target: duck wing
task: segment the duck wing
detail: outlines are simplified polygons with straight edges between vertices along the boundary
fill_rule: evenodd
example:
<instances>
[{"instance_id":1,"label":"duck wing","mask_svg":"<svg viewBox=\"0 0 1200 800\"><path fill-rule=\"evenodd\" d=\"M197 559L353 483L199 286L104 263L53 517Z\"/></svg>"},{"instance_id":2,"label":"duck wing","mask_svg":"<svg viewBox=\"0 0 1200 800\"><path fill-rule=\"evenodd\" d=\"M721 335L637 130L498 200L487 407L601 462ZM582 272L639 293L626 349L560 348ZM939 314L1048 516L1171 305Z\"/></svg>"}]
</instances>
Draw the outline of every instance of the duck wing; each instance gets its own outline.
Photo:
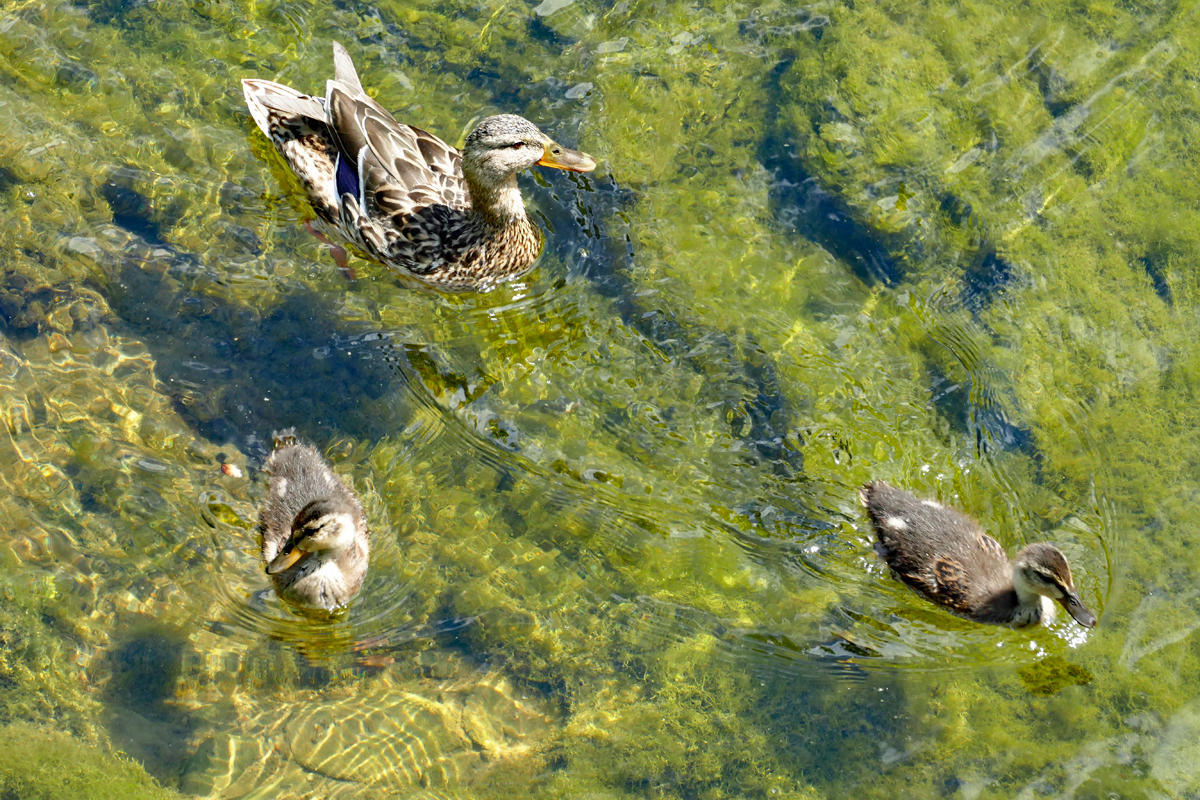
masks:
<instances>
[{"instance_id":1,"label":"duck wing","mask_svg":"<svg viewBox=\"0 0 1200 800\"><path fill-rule=\"evenodd\" d=\"M322 99L308 96L282 84L260 79L244 79L242 83L246 104L256 124L284 157L292 171L303 183L316 211L327 220L337 220L340 215L340 202L335 181L337 158L337 146L330 133L326 120L326 111Z\"/></svg>"},{"instance_id":2,"label":"duck wing","mask_svg":"<svg viewBox=\"0 0 1200 800\"><path fill-rule=\"evenodd\" d=\"M244 79L242 83L245 98L252 117L262 132L273 141L277 137L272 131L273 126L277 126L284 120L295 118L324 124L326 116L324 106L320 100L301 93L290 87L270 81L259 79Z\"/></svg>"},{"instance_id":3,"label":"duck wing","mask_svg":"<svg viewBox=\"0 0 1200 800\"><path fill-rule=\"evenodd\" d=\"M338 169L338 191L354 197L360 213L369 217L387 217L398 230L411 214L429 205L444 205L451 209L465 210L469 205L462 178L461 153L426 131L401 123L365 93L349 55L341 45L334 42L335 78L328 82L325 105L331 134L337 143L341 159Z\"/></svg>"},{"instance_id":4,"label":"duck wing","mask_svg":"<svg viewBox=\"0 0 1200 800\"><path fill-rule=\"evenodd\" d=\"M938 603L961 613L969 613L971 609L971 594L964 567L959 561L951 558L940 558L935 561L926 580L920 586L921 591Z\"/></svg>"}]
</instances>

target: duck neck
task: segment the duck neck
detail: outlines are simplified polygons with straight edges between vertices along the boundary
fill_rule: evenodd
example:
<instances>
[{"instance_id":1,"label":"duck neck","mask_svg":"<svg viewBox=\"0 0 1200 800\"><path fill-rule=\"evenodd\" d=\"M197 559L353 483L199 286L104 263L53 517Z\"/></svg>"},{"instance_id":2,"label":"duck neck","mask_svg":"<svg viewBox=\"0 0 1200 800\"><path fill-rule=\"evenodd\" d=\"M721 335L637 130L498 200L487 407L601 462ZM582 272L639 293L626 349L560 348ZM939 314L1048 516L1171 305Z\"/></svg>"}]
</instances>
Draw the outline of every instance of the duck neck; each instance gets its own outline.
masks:
<instances>
[{"instance_id":1,"label":"duck neck","mask_svg":"<svg viewBox=\"0 0 1200 800\"><path fill-rule=\"evenodd\" d=\"M1016 606L1013 610L1013 623L1019 625L1030 625L1053 619L1056 610L1052 600L1036 591L1023 577L1019 569L1014 565L1013 572L1013 585L1017 600Z\"/></svg>"},{"instance_id":2,"label":"duck neck","mask_svg":"<svg viewBox=\"0 0 1200 800\"><path fill-rule=\"evenodd\" d=\"M353 593L346 576L337 560L328 557L319 561L310 573L302 588L297 586L298 594L308 603L328 609L332 609L345 603Z\"/></svg>"},{"instance_id":3,"label":"duck neck","mask_svg":"<svg viewBox=\"0 0 1200 800\"><path fill-rule=\"evenodd\" d=\"M475 175L464 175L470 195L473 210L477 213L491 226L505 228L528 221L523 201L514 173L494 183L479 180Z\"/></svg>"}]
</instances>

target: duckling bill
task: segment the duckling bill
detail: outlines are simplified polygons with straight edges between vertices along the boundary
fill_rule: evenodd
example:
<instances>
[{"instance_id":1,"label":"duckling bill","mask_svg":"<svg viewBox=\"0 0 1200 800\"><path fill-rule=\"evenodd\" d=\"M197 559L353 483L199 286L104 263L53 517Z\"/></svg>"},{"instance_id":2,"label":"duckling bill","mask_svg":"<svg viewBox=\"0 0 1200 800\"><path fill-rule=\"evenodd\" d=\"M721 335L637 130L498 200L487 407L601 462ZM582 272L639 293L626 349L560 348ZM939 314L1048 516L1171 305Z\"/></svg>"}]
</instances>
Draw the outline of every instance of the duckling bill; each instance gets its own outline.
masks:
<instances>
[{"instance_id":1,"label":"duckling bill","mask_svg":"<svg viewBox=\"0 0 1200 800\"><path fill-rule=\"evenodd\" d=\"M275 434L275 449L263 465L270 478L260 522L263 561L281 599L301 607L331 611L346 605L357 595L365 577L369 556L369 532L362 506L353 491L343 483L313 447L297 441L293 429Z\"/></svg>"},{"instance_id":2,"label":"duckling bill","mask_svg":"<svg viewBox=\"0 0 1200 800\"><path fill-rule=\"evenodd\" d=\"M1047 543L1033 543L1020 550L1012 563L1002 546L973 520L957 510L931 500L924 500L880 480L862 486L858 496L873 524L877 537L877 552L900 579L933 602L976 622L1022 626L1035 625L1054 618L1056 601L1081 625L1093 628L1098 618L1079 598L1065 555L1055 546Z\"/></svg>"}]
</instances>

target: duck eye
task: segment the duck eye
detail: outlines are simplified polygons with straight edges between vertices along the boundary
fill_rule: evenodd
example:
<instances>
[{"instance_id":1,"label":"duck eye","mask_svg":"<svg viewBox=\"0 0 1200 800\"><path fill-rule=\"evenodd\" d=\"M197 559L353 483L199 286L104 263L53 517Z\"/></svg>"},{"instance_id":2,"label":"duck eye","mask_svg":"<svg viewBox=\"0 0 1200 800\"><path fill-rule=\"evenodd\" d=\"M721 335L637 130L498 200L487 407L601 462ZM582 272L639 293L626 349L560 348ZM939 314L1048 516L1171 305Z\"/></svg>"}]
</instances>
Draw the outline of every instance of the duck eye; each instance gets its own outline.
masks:
<instances>
[{"instance_id":1,"label":"duck eye","mask_svg":"<svg viewBox=\"0 0 1200 800\"><path fill-rule=\"evenodd\" d=\"M511 145L512 149L519 150L523 147L525 143L521 141L517 141Z\"/></svg>"}]
</instances>

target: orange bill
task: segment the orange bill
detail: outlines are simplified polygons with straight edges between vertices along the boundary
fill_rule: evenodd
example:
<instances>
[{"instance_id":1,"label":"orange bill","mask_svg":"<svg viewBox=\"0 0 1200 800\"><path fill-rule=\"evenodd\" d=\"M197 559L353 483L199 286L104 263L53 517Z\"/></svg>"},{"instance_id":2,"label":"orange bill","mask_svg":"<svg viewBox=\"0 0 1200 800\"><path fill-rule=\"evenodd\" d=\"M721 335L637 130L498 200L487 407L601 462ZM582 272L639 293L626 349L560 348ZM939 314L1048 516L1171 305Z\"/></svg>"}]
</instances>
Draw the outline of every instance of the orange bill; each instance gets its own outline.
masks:
<instances>
[{"instance_id":1,"label":"orange bill","mask_svg":"<svg viewBox=\"0 0 1200 800\"><path fill-rule=\"evenodd\" d=\"M544 153L542 159L537 162L538 165L577 172L588 172L594 170L597 165L596 161L588 154L566 148L552 141L547 141L544 147Z\"/></svg>"},{"instance_id":2,"label":"orange bill","mask_svg":"<svg viewBox=\"0 0 1200 800\"><path fill-rule=\"evenodd\" d=\"M278 555L267 565L266 572L269 574L276 574L284 571L288 569L301 559L306 553L306 551L294 547Z\"/></svg>"}]
</instances>

